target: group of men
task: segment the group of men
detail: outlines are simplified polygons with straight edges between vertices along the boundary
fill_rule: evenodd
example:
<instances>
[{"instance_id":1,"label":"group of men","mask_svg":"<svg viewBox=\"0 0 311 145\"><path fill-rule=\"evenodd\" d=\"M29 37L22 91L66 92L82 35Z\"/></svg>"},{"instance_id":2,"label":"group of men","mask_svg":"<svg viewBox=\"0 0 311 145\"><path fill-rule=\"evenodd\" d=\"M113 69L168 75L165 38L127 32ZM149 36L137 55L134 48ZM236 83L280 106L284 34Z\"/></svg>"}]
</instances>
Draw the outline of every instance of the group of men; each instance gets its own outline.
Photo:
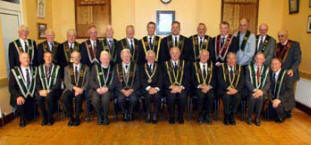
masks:
<instances>
[{"instance_id":1,"label":"group of men","mask_svg":"<svg viewBox=\"0 0 311 145\"><path fill-rule=\"evenodd\" d=\"M247 123L252 125L252 115L255 110L255 124L259 127L261 111L265 101L268 100L268 110L276 122L282 122L287 118L291 116L290 111L295 105L293 86L299 78L298 68L301 60L301 50L298 42L289 40L287 31L278 32L279 43L268 34L268 24L259 25L259 35L254 35L248 29L249 21L241 18L239 31L234 34L230 34L230 28L228 22L223 22L219 25L220 34L213 38L205 34L207 30L205 24L200 23L197 28L197 34L188 38L180 34L181 27L179 21L174 21L171 26L171 34L163 38L155 35L156 24L152 22L147 23L147 35L140 40L136 39L134 25L127 25L126 30L126 37L118 42L113 36L114 32L111 26L107 26L103 40L98 38L95 25L88 28L89 39L80 44L75 40L76 36L75 30L67 30L67 40L61 44L54 40L55 35L52 30L46 30L46 40L37 46L34 40L28 39L29 29L25 26L21 26L18 32L20 38L10 43L9 48L9 62L10 66L9 87L11 95L11 105L16 108L20 116L20 126L24 127L27 121L32 120L36 102L39 104L43 119L41 125L50 125L54 124L53 113L60 99L66 113L70 119L67 126L76 126L80 124L83 99L88 102L86 107L93 107L97 114L98 124L109 125L108 113L111 100L115 99L122 112L124 121L134 121L134 110L139 98L143 98L146 106L146 122L157 123L162 98L166 98L169 116L169 123L174 124L176 120L180 123L184 123L184 114L187 97L197 98L198 123L212 123L211 115L215 99L222 98L224 110L224 125L236 125L235 116L241 100L247 100L248 107ZM174 110L177 105L177 112Z\"/></svg>"}]
</instances>

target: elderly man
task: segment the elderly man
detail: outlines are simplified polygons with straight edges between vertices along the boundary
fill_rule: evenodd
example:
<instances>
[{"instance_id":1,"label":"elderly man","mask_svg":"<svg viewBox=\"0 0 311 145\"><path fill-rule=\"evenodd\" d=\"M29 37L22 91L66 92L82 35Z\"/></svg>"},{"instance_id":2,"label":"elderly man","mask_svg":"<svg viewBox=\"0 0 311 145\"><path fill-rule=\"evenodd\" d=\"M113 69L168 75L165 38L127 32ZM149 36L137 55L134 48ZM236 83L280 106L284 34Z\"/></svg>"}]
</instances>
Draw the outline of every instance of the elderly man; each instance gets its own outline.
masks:
<instances>
[{"instance_id":1,"label":"elderly man","mask_svg":"<svg viewBox=\"0 0 311 145\"><path fill-rule=\"evenodd\" d=\"M89 68L87 65L83 64L80 62L81 58L81 54L77 51L73 51L71 54L72 64L69 65L65 67L64 78L65 89L63 93L63 103L67 114L70 118L69 123L68 121L68 126L78 126L80 123L80 116L82 109L82 103L84 96L86 93L84 92L88 89L89 75ZM75 103L75 108L73 108L73 103ZM75 111L75 115L74 117L74 113Z\"/></svg>"},{"instance_id":2,"label":"elderly man","mask_svg":"<svg viewBox=\"0 0 311 145\"><path fill-rule=\"evenodd\" d=\"M274 38L267 34L268 30L268 25L264 23L259 26L259 30L260 34L256 35L256 53L259 52L263 52L265 54L266 58L265 65L269 66L273 57L274 57L276 44L276 40Z\"/></svg>"},{"instance_id":3,"label":"elderly man","mask_svg":"<svg viewBox=\"0 0 311 145\"><path fill-rule=\"evenodd\" d=\"M141 53L143 52L140 47L140 43L138 39L134 38L135 32L134 26L132 25L127 25L126 28L126 38L120 40L120 46L118 56L118 62L119 64L122 60L121 55L121 51L124 49L129 49L131 54L131 61L134 61L132 62L142 64L144 61Z\"/></svg>"},{"instance_id":4,"label":"elderly man","mask_svg":"<svg viewBox=\"0 0 311 145\"><path fill-rule=\"evenodd\" d=\"M180 50L181 54L180 59L185 60L189 60L189 56L191 47L188 38L180 34L181 26L180 27L180 22L176 21L173 21L171 27L171 35L166 36L168 37L163 38L163 40L161 44L161 60L162 62L171 60L170 59L170 49L173 47L178 47Z\"/></svg>"},{"instance_id":5,"label":"elderly man","mask_svg":"<svg viewBox=\"0 0 311 145\"><path fill-rule=\"evenodd\" d=\"M291 77L293 77L294 85L294 91L290 98L294 103L295 100L295 93L296 83L299 79L300 78L299 73L299 66L301 62L301 51L299 42L298 42L291 40L288 39L288 31L284 30L283 30L278 33L279 42L277 45L275 52L275 56L281 60L282 60L282 68L287 70L288 75ZM286 111L286 117L291 117L291 109L290 109Z\"/></svg>"},{"instance_id":6,"label":"elderly man","mask_svg":"<svg viewBox=\"0 0 311 145\"><path fill-rule=\"evenodd\" d=\"M160 55L160 51L161 41L162 41L161 37L155 35L156 25L157 24L151 21L147 23L147 36L144 36L141 40L141 47L143 51L142 56L142 58L146 58L146 53L150 50L154 51L156 56L155 57L155 62L159 62L161 60L159 60L161 53Z\"/></svg>"},{"instance_id":7,"label":"elderly man","mask_svg":"<svg viewBox=\"0 0 311 145\"><path fill-rule=\"evenodd\" d=\"M242 88L244 84L244 72L242 67L236 63L236 54L232 52L229 52L227 56L226 63L222 65L218 71L218 83L219 87L218 88L219 95L222 97L224 106L224 124L227 125L234 125L236 124L234 116L237 111L238 106L240 102L241 96Z\"/></svg>"},{"instance_id":8,"label":"elderly man","mask_svg":"<svg viewBox=\"0 0 311 145\"><path fill-rule=\"evenodd\" d=\"M211 55L212 60L217 67L221 67L222 64L226 62L226 58L228 53L231 52L236 52L238 48L237 38L230 34L230 27L228 22L224 21L219 25L220 32L221 33L214 38L213 38L210 49Z\"/></svg>"},{"instance_id":9,"label":"elderly man","mask_svg":"<svg viewBox=\"0 0 311 145\"><path fill-rule=\"evenodd\" d=\"M248 98L248 113L247 122L250 126L252 122L252 116L254 109L255 107L256 109L256 115L255 124L260 127L260 115L264 100L267 98L269 87L270 89L270 82L269 67L264 65L265 59L265 55L261 52L260 52L255 55L255 63L253 64L248 65L246 72L246 85L248 89L249 93Z\"/></svg>"},{"instance_id":10,"label":"elderly man","mask_svg":"<svg viewBox=\"0 0 311 145\"><path fill-rule=\"evenodd\" d=\"M145 101L147 109L147 115L146 122L148 123L152 121L152 123L157 123L157 117L160 103L161 95L160 89L162 88L162 78L163 80L162 73L162 68L159 64L155 62L156 60L156 55L154 51L149 49L146 53L146 58L147 62L141 67L140 72L140 80L143 93L143 96L145 96ZM153 105L153 113L151 113L152 107L152 103Z\"/></svg>"},{"instance_id":11,"label":"elderly man","mask_svg":"<svg viewBox=\"0 0 311 145\"><path fill-rule=\"evenodd\" d=\"M48 52L46 51L52 52L53 56L53 63L59 65L61 60L61 57L57 54L59 54L59 46L60 44L54 40L55 38L55 34L53 30L49 29L48 28L45 32L46 37L46 41L44 41L38 45L38 52L37 59L38 65L40 65L45 63L43 58L44 52Z\"/></svg>"},{"instance_id":12,"label":"elderly man","mask_svg":"<svg viewBox=\"0 0 311 145\"><path fill-rule=\"evenodd\" d=\"M100 125L105 124L103 125L108 125L109 123L109 119L108 117L110 100L115 89L118 89L119 84L118 86L117 74L115 70L110 63L110 57L111 57L108 51L102 51L100 55L100 64L94 65L92 71L90 78L90 88L92 91L92 98L91 96L92 103L97 113L98 124Z\"/></svg>"},{"instance_id":13,"label":"elderly man","mask_svg":"<svg viewBox=\"0 0 311 145\"><path fill-rule=\"evenodd\" d=\"M280 123L283 122L286 117L285 111L287 111L291 109L295 106L295 102L291 99L293 92L293 78L288 75L286 70L282 68L282 62L279 58L274 58L271 63L271 67L272 73L271 71L271 76L270 99L270 103L269 108L271 108L272 112L271 111L272 117L276 122Z\"/></svg>"},{"instance_id":14,"label":"elderly man","mask_svg":"<svg viewBox=\"0 0 311 145\"><path fill-rule=\"evenodd\" d=\"M190 58L189 58L191 62L199 62L200 60L200 51L204 49L205 50L210 50L210 46L212 38L206 34L207 29L205 24L203 23L199 23L197 27L197 34L190 37L189 40L191 48L190 51Z\"/></svg>"},{"instance_id":15,"label":"elderly man","mask_svg":"<svg viewBox=\"0 0 311 145\"><path fill-rule=\"evenodd\" d=\"M103 46L103 50L108 51L110 53L111 57L110 63L113 65L115 65L117 62L118 48L120 48L120 45L118 41L114 38L113 39L114 33L114 31L111 25L108 25L106 28L105 34L105 38L103 39L101 43Z\"/></svg>"},{"instance_id":16,"label":"elderly man","mask_svg":"<svg viewBox=\"0 0 311 145\"><path fill-rule=\"evenodd\" d=\"M37 95L37 97L43 118L42 122L41 123L42 126L47 125L53 125L54 122L53 115L55 103L59 101L58 100L61 94L61 83L60 66L53 64L53 53L50 51L45 51L43 56L44 64L38 66L37 85L36 89ZM46 108L46 103L48 108L47 110Z\"/></svg>"},{"instance_id":17,"label":"elderly man","mask_svg":"<svg viewBox=\"0 0 311 145\"><path fill-rule=\"evenodd\" d=\"M171 56L170 60L165 62L165 66L163 78L167 78L164 81L164 87L166 96L168 101L169 117L169 123L174 125L175 121L175 105L179 106L178 107L178 122L181 124L185 123L184 122L184 116L183 118L186 102L186 98L188 94L190 85L189 76L189 66L185 60L180 60L181 53L180 49L177 47L174 47L170 48L170 56Z\"/></svg>"},{"instance_id":18,"label":"elderly man","mask_svg":"<svg viewBox=\"0 0 311 145\"><path fill-rule=\"evenodd\" d=\"M10 69L14 68L16 66L20 66L19 55L24 52L26 52L29 54L30 62L30 66L37 66L37 48L36 43L34 40L28 39L29 31L28 27L24 25L21 25L18 30L19 39L18 37L18 39L11 42L10 41L9 48L9 63Z\"/></svg>"},{"instance_id":19,"label":"elderly man","mask_svg":"<svg viewBox=\"0 0 311 145\"><path fill-rule=\"evenodd\" d=\"M57 55L61 56L61 60L60 64L62 68L63 68L72 62L70 62L71 57L71 53L74 51L80 51L79 46L80 45L76 40L76 31L73 29L69 29L67 32L67 40L61 44L58 52L59 54Z\"/></svg>"},{"instance_id":20,"label":"elderly man","mask_svg":"<svg viewBox=\"0 0 311 145\"><path fill-rule=\"evenodd\" d=\"M36 82L37 69L35 67L31 67L30 64L30 58L28 53L24 52L20 52L19 57L19 66L15 66L15 67L11 69L9 79L9 90L11 98L10 99L10 104L14 107L16 107L20 115L20 127L24 127L26 125L26 121L33 119L33 115L35 111L34 105L35 101L34 98L35 94Z\"/></svg>"},{"instance_id":21,"label":"elderly man","mask_svg":"<svg viewBox=\"0 0 311 145\"><path fill-rule=\"evenodd\" d=\"M203 123L204 119L207 123L211 123L212 121L210 117L211 112L212 112L214 96L214 90L216 83L216 78L215 74L214 65L211 61L210 58L209 51L203 48L200 52L200 57L199 55L200 60L199 62L195 62L193 63L194 67L194 72L193 77L195 81L194 85L196 88L196 94L198 98L198 112L199 116L198 121L199 123Z\"/></svg>"},{"instance_id":22,"label":"elderly man","mask_svg":"<svg viewBox=\"0 0 311 145\"><path fill-rule=\"evenodd\" d=\"M118 99L118 102L123 113L123 120L126 121L133 121L133 111L135 104L136 104L140 86L139 77L139 70L136 63L132 61L131 57L131 53L130 49L123 49L121 52L121 58L122 62L117 65L116 68L118 79L120 86L118 90L116 90ZM126 108L125 101L129 101L128 109Z\"/></svg>"}]
</instances>

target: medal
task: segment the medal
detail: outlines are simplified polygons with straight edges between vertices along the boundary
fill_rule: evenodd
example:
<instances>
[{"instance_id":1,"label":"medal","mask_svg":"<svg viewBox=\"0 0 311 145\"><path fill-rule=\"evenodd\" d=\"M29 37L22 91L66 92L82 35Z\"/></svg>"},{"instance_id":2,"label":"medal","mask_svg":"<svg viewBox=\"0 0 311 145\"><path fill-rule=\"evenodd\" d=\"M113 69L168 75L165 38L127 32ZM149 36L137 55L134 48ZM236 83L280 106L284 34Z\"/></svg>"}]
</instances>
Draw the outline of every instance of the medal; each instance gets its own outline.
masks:
<instances>
[{"instance_id":1,"label":"medal","mask_svg":"<svg viewBox=\"0 0 311 145\"><path fill-rule=\"evenodd\" d=\"M151 83L152 81L152 79L150 77L148 80L148 83Z\"/></svg>"}]
</instances>

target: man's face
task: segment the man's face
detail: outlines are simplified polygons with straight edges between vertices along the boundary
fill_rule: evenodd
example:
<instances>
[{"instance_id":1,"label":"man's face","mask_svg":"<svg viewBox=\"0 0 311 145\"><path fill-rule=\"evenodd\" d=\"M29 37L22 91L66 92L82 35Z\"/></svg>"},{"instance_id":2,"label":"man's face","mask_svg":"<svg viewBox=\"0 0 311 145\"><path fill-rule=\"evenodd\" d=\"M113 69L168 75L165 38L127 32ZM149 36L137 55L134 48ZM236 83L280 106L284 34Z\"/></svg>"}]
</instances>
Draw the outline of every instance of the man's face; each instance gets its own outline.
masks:
<instances>
[{"instance_id":1,"label":"man's face","mask_svg":"<svg viewBox=\"0 0 311 145\"><path fill-rule=\"evenodd\" d=\"M45 64L51 64L53 60L53 55L50 53L44 53L44 57L43 57Z\"/></svg>"},{"instance_id":2,"label":"man's face","mask_svg":"<svg viewBox=\"0 0 311 145\"><path fill-rule=\"evenodd\" d=\"M20 62L20 64L23 66L27 66L25 67L29 66L30 62L30 59L28 54L26 53L22 53L19 58Z\"/></svg>"},{"instance_id":3,"label":"man's face","mask_svg":"<svg viewBox=\"0 0 311 145\"><path fill-rule=\"evenodd\" d=\"M203 25L199 25L197 29L198 35L202 37L206 34L206 30L207 31L205 26Z\"/></svg>"},{"instance_id":4,"label":"man's face","mask_svg":"<svg viewBox=\"0 0 311 145\"><path fill-rule=\"evenodd\" d=\"M148 63L154 63L155 61L155 53L153 52L148 52L146 56L146 59Z\"/></svg>"},{"instance_id":5,"label":"man's face","mask_svg":"<svg viewBox=\"0 0 311 145\"><path fill-rule=\"evenodd\" d=\"M54 33L52 32L47 32L46 34L46 38L48 42L53 42L55 37Z\"/></svg>"},{"instance_id":6,"label":"man's face","mask_svg":"<svg viewBox=\"0 0 311 145\"><path fill-rule=\"evenodd\" d=\"M150 36L154 35L156 27L155 29L155 25L151 24L150 23L147 27L148 36L149 34Z\"/></svg>"},{"instance_id":7,"label":"man's face","mask_svg":"<svg viewBox=\"0 0 311 145\"><path fill-rule=\"evenodd\" d=\"M91 40L96 40L97 38L97 31L95 27L93 27L89 29L89 35Z\"/></svg>"},{"instance_id":8,"label":"man's face","mask_svg":"<svg viewBox=\"0 0 311 145\"><path fill-rule=\"evenodd\" d=\"M179 60L180 56L180 50L177 48L171 48L170 55L172 60L176 61Z\"/></svg>"},{"instance_id":9,"label":"man's face","mask_svg":"<svg viewBox=\"0 0 311 145\"><path fill-rule=\"evenodd\" d=\"M75 41L75 33L73 32L68 32L67 35L67 41L71 43Z\"/></svg>"},{"instance_id":10,"label":"man's face","mask_svg":"<svg viewBox=\"0 0 311 145\"><path fill-rule=\"evenodd\" d=\"M261 25L259 29L260 35L266 35L268 31L268 27L266 25L262 25L262 27Z\"/></svg>"},{"instance_id":11,"label":"man's face","mask_svg":"<svg viewBox=\"0 0 311 145\"><path fill-rule=\"evenodd\" d=\"M239 27L240 31L241 32L245 33L248 29L248 22L245 20L241 20L240 23Z\"/></svg>"},{"instance_id":12,"label":"man's face","mask_svg":"<svg viewBox=\"0 0 311 145\"><path fill-rule=\"evenodd\" d=\"M229 32L229 26L224 24L221 24L220 27L220 31L221 35L227 35Z\"/></svg>"},{"instance_id":13,"label":"man's face","mask_svg":"<svg viewBox=\"0 0 311 145\"><path fill-rule=\"evenodd\" d=\"M71 55L71 59L74 64L79 64L81 59L81 57L79 53L75 52L74 51Z\"/></svg>"},{"instance_id":14,"label":"man's face","mask_svg":"<svg viewBox=\"0 0 311 145\"><path fill-rule=\"evenodd\" d=\"M257 65L262 66L265 61L265 58L263 54L257 54L255 58L255 61Z\"/></svg>"},{"instance_id":15,"label":"man's face","mask_svg":"<svg viewBox=\"0 0 311 145\"><path fill-rule=\"evenodd\" d=\"M200 54L200 62L204 63L208 63L207 62L209 59L209 52L207 51L202 51Z\"/></svg>"},{"instance_id":16,"label":"man's face","mask_svg":"<svg viewBox=\"0 0 311 145\"><path fill-rule=\"evenodd\" d=\"M281 69L281 64L279 60L273 59L271 62L271 70L274 72L276 72Z\"/></svg>"},{"instance_id":17,"label":"man's face","mask_svg":"<svg viewBox=\"0 0 311 145\"><path fill-rule=\"evenodd\" d=\"M237 65L236 64L236 60L237 62L236 55L232 54L228 54L227 59L227 64L231 66Z\"/></svg>"},{"instance_id":18,"label":"man's face","mask_svg":"<svg viewBox=\"0 0 311 145\"><path fill-rule=\"evenodd\" d=\"M279 32L278 34L278 38L281 43L285 43L288 39L288 37L287 33L283 32Z\"/></svg>"},{"instance_id":19,"label":"man's face","mask_svg":"<svg viewBox=\"0 0 311 145\"><path fill-rule=\"evenodd\" d=\"M134 38L135 32L133 28L132 27L128 27L126 31L127 38L131 38L130 39Z\"/></svg>"},{"instance_id":20,"label":"man's face","mask_svg":"<svg viewBox=\"0 0 311 145\"><path fill-rule=\"evenodd\" d=\"M112 28L108 28L105 33L106 37L109 38L113 38L113 35L114 33Z\"/></svg>"},{"instance_id":21,"label":"man's face","mask_svg":"<svg viewBox=\"0 0 311 145\"><path fill-rule=\"evenodd\" d=\"M19 37L25 40L27 39L29 34L29 30L25 30L23 29L18 32L19 33Z\"/></svg>"},{"instance_id":22,"label":"man's face","mask_svg":"<svg viewBox=\"0 0 311 145\"><path fill-rule=\"evenodd\" d=\"M101 55L100 58L101 63L102 65L107 66L110 64L110 56L106 54L105 55Z\"/></svg>"},{"instance_id":23,"label":"man's face","mask_svg":"<svg viewBox=\"0 0 311 145\"><path fill-rule=\"evenodd\" d=\"M180 33L180 25L176 23L172 24L171 30L173 35L179 35Z\"/></svg>"},{"instance_id":24,"label":"man's face","mask_svg":"<svg viewBox=\"0 0 311 145\"><path fill-rule=\"evenodd\" d=\"M121 58L122 62L126 63L126 64L130 63L131 59L131 56L129 52L127 51L125 51L121 53Z\"/></svg>"}]
</instances>

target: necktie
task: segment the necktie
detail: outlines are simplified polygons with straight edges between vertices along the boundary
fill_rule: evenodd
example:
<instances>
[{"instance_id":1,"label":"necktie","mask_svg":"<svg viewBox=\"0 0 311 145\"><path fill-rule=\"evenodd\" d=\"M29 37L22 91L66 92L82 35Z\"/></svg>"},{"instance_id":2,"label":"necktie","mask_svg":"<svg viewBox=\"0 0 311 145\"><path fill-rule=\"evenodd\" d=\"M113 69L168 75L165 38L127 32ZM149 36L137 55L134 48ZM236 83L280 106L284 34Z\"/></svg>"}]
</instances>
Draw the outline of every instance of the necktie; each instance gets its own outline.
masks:
<instances>
[{"instance_id":1,"label":"necktie","mask_svg":"<svg viewBox=\"0 0 311 145\"><path fill-rule=\"evenodd\" d=\"M75 79L78 80L79 75L78 66L75 66Z\"/></svg>"},{"instance_id":2,"label":"necktie","mask_svg":"<svg viewBox=\"0 0 311 145\"><path fill-rule=\"evenodd\" d=\"M260 83L260 67L257 67L257 85L261 84Z\"/></svg>"},{"instance_id":3,"label":"necktie","mask_svg":"<svg viewBox=\"0 0 311 145\"><path fill-rule=\"evenodd\" d=\"M28 52L28 46L26 41L24 42L25 44L25 52Z\"/></svg>"},{"instance_id":4,"label":"necktie","mask_svg":"<svg viewBox=\"0 0 311 145\"><path fill-rule=\"evenodd\" d=\"M72 51L73 49L73 43L70 43L70 46L69 46Z\"/></svg>"},{"instance_id":5,"label":"necktie","mask_svg":"<svg viewBox=\"0 0 311 145\"><path fill-rule=\"evenodd\" d=\"M174 45L176 48L178 46L177 37L178 36L175 36Z\"/></svg>"},{"instance_id":6,"label":"necktie","mask_svg":"<svg viewBox=\"0 0 311 145\"><path fill-rule=\"evenodd\" d=\"M230 76L232 80L233 78L233 68L234 67L230 66Z\"/></svg>"},{"instance_id":7,"label":"necktie","mask_svg":"<svg viewBox=\"0 0 311 145\"><path fill-rule=\"evenodd\" d=\"M97 58L96 57L97 50L96 47L96 43L97 42L93 41L93 52L94 58L93 59Z\"/></svg>"},{"instance_id":8,"label":"necktie","mask_svg":"<svg viewBox=\"0 0 311 145\"><path fill-rule=\"evenodd\" d=\"M46 75L48 82L50 80L51 72L50 71L50 67L46 67Z\"/></svg>"},{"instance_id":9,"label":"necktie","mask_svg":"<svg viewBox=\"0 0 311 145\"><path fill-rule=\"evenodd\" d=\"M109 47L111 50L112 46L112 40L107 41L109 42Z\"/></svg>"},{"instance_id":10,"label":"necktie","mask_svg":"<svg viewBox=\"0 0 311 145\"><path fill-rule=\"evenodd\" d=\"M152 65L150 64L149 63L148 68L149 74L153 73L152 72Z\"/></svg>"},{"instance_id":11,"label":"necktie","mask_svg":"<svg viewBox=\"0 0 311 145\"><path fill-rule=\"evenodd\" d=\"M174 68L175 74L177 71L177 64L178 63L174 62Z\"/></svg>"},{"instance_id":12,"label":"necktie","mask_svg":"<svg viewBox=\"0 0 311 145\"><path fill-rule=\"evenodd\" d=\"M277 81L275 77L276 74L273 72L272 77L272 85L271 83L272 87L273 91L272 89L273 92L273 97L275 97L275 94L276 82Z\"/></svg>"},{"instance_id":13,"label":"necktie","mask_svg":"<svg viewBox=\"0 0 311 145\"><path fill-rule=\"evenodd\" d=\"M221 40L221 48L220 48L221 50L224 44L225 38L226 37L222 37Z\"/></svg>"},{"instance_id":14,"label":"necktie","mask_svg":"<svg viewBox=\"0 0 311 145\"><path fill-rule=\"evenodd\" d=\"M131 51L134 49L133 40L130 40L130 45Z\"/></svg>"},{"instance_id":15,"label":"necktie","mask_svg":"<svg viewBox=\"0 0 311 145\"><path fill-rule=\"evenodd\" d=\"M53 42L50 42L50 50L52 53L54 46Z\"/></svg>"},{"instance_id":16,"label":"necktie","mask_svg":"<svg viewBox=\"0 0 311 145\"><path fill-rule=\"evenodd\" d=\"M152 38L151 36L149 39L149 46L151 50L153 47Z\"/></svg>"},{"instance_id":17,"label":"necktie","mask_svg":"<svg viewBox=\"0 0 311 145\"><path fill-rule=\"evenodd\" d=\"M28 89L30 85L30 78L29 69L27 67L26 72L26 82Z\"/></svg>"},{"instance_id":18,"label":"necktie","mask_svg":"<svg viewBox=\"0 0 311 145\"><path fill-rule=\"evenodd\" d=\"M202 45L203 41L201 37L200 36L200 40L199 45L201 49L202 47Z\"/></svg>"},{"instance_id":19,"label":"necktie","mask_svg":"<svg viewBox=\"0 0 311 145\"><path fill-rule=\"evenodd\" d=\"M263 43L263 36L261 36L261 39L260 39L258 51L262 51Z\"/></svg>"},{"instance_id":20,"label":"necktie","mask_svg":"<svg viewBox=\"0 0 311 145\"><path fill-rule=\"evenodd\" d=\"M126 73L128 73L128 64L125 65Z\"/></svg>"},{"instance_id":21,"label":"necktie","mask_svg":"<svg viewBox=\"0 0 311 145\"><path fill-rule=\"evenodd\" d=\"M205 78L207 75L206 68L205 64L203 64L203 77Z\"/></svg>"}]
</instances>

